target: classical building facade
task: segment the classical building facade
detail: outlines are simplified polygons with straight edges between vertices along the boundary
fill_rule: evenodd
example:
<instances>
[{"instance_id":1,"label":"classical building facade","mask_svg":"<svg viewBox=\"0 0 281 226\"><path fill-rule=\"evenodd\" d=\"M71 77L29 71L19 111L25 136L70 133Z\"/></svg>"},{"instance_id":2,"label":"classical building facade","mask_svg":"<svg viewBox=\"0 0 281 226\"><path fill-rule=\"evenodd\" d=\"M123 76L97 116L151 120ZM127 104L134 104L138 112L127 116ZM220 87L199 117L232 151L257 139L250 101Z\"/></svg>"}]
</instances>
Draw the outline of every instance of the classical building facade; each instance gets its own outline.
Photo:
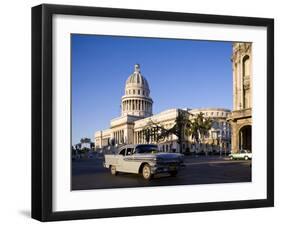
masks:
<instances>
[{"instance_id":1,"label":"classical building facade","mask_svg":"<svg viewBox=\"0 0 281 226\"><path fill-rule=\"evenodd\" d=\"M205 150L210 151L208 152L215 151L230 152L231 148L231 127L229 123L227 122L227 118L230 116L231 112L230 110L222 108L202 108L198 109L195 109L189 110L190 115L191 114L190 118L192 119L194 117L198 114L202 112L205 118L206 117L211 118L212 122L212 124L211 128L204 138L203 150ZM192 140L190 136L189 138L190 142L188 143L192 143Z\"/></svg>"},{"instance_id":2,"label":"classical building facade","mask_svg":"<svg viewBox=\"0 0 281 226\"><path fill-rule=\"evenodd\" d=\"M251 43L234 43L233 46L232 62L233 72L233 110L228 120L231 124L232 130L232 143L231 152L238 152L242 149L252 150L252 47Z\"/></svg>"},{"instance_id":3,"label":"classical building facade","mask_svg":"<svg viewBox=\"0 0 281 226\"><path fill-rule=\"evenodd\" d=\"M100 149L105 148L113 143L117 146L127 144L138 144L147 143L144 132L144 128L146 128L150 122L157 123L166 128L171 128L174 124L179 112L184 112L188 117L192 118L198 113L203 112L204 116L213 118L213 125L207 137L204 149L211 151L218 150L221 148L228 150L230 146L230 126L226 120L230 113L230 110L217 108L195 109L169 109L153 115L153 101L150 95L150 90L148 82L145 77L141 73L139 64L135 65L134 71L127 80L125 86L124 94L121 99L121 116L113 119L110 122L110 128L105 130L95 132L94 136L95 144L95 148ZM178 152L180 148L175 135L171 135L164 140L157 142L160 150ZM199 149L193 145L191 137L186 137L183 147L183 151L194 151ZM152 136L149 141L149 143L156 143L156 138Z\"/></svg>"}]
</instances>

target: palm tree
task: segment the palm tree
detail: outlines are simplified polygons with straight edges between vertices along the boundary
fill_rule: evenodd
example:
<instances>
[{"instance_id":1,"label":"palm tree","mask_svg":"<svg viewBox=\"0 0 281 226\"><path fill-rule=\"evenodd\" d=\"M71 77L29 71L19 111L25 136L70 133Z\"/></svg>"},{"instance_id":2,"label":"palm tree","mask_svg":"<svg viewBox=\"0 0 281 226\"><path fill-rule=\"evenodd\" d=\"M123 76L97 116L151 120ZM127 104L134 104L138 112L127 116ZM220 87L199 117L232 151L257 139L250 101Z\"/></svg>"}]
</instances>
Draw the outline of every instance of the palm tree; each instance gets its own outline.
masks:
<instances>
[{"instance_id":1,"label":"palm tree","mask_svg":"<svg viewBox=\"0 0 281 226\"><path fill-rule=\"evenodd\" d=\"M179 144L181 153L183 152L182 148L183 144L183 142L185 139L185 132L187 128L189 128L191 122L188 118L188 114L185 111L179 110L178 114L175 120L175 124L170 128L166 128L162 125L151 120L147 123L146 127L142 130L146 141L147 143L151 140L152 136L157 143L162 140L164 140L170 136L172 134L177 136L178 138L177 143Z\"/></svg>"},{"instance_id":2,"label":"palm tree","mask_svg":"<svg viewBox=\"0 0 281 226\"><path fill-rule=\"evenodd\" d=\"M180 148L180 153L184 152L183 151L182 149L183 143L183 142L185 139L185 135L187 130L190 128L191 122L188 118L188 116L186 112L180 110L178 113L178 116L176 117L175 124L170 130L170 132L178 137L177 143L179 144Z\"/></svg>"},{"instance_id":3,"label":"palm tree","mask_svg":"<svg viewBox=\"0 0 281 226\"><path fill-rule=\"evenodd\" d=\"M195 142L195 143L201 145L199 144L204 143L205 139L206 136L211 128L212 124L212 120L209 118L204 117L204 115L201 111L192 121L190 124L189 128L187 128L187 134L190 135Z\"/></svg>"},{"instance_id":4,"label":"palm tree","mask_svg":"<svg viewBox=\"0 0 281 226\"><path fill-rule=\"evenodd\" d=\"M142 133L145 141L146 143L150 143L153 140L157 143L162 139L164 138L164 131L168 131L162 125L156 122L154 122L150 119L147 123L145 127L142 129Z\"/></svg>"},{"instance_id":5,"label":"palm tree","mask_svg":"<svg viewBox=\"0 0 281 226\"><path fill-rule=\"evenodd\" d=\"M180 153L184 152L183 151L183 142L189 139L184 138L191 136L197 145L198 144L204 143L205 137L208 133L211 128L212 124L212 120L203 116L205 115L201 112L192 120L189 119L188 115L185 111L179 110L177 117L176 117L174 125L170 128L166 128L162 125L158 123L151 120L147 123L146 127L142 130L144 135L145 140L148 144L151 140L152 136L157 143L161 140L164 140L173 134L178 137L177 142L180 148Z\"/></svg>"},{"instance_id":6,"label":"palm tree","mask_svg":"<svg viewBox=\"0 0 281 226\"><path fill-rule=\"evenodd\" d=\"M152 134L151 132L151 128L145 128L141 131L143 132L144 139L148 145L149 142L150 143L151 138Z\"/></svg>"}]
</instances>

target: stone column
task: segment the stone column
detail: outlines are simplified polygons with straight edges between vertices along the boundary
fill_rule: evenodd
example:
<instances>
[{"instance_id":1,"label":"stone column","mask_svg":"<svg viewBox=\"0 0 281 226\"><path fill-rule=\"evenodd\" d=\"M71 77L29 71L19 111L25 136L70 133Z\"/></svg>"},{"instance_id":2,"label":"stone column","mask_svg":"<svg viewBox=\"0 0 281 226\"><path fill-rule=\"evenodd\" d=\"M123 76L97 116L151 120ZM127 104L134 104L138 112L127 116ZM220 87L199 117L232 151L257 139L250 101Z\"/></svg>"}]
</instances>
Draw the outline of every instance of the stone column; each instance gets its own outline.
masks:
<instances>
[{"instance_id":1,"label":"stone column","mask_svg":"<svg viewBox=\"0 0 281 226\"><path fill-rule=\"evenodd\" d=\"M121 142L121 130L119 130L119 145Z\"/></svg>"},{"instance_id":2,"label":"stone column","mask_svg":"<svg viewBox=\"0 0 281 226\"><path fill-rule=\"evenodd\" d=\"M240 103L238 104L242 107L239 108L239 110L243 109L243 104L244 106L243 99L243 69L242 71L243 62L241 58L239 60L239 88L240 92L239 97L240 100L239 101Z\"/></svg>"},{"instance_id":3,"label":"stone column","mask_svg":"<svg viewBox=\"0 0 281 226\"><path fill-rule=\"evenodd\" d=\"M144 110L146 113L146 101L144 101Z\"/></svg>"},{"instance_id":4,"label":"stone column","mask_svg":"<svg viewBox=\"0 0 281 226\"><path fill-rule=\"evenodd\" d=\"M120 131L118 131L118 144L120 144Z\"/></svg>"},{"instance_id":5,"label":"stone column","mask_svg":"<svg viewBox=\"0 0 281 226\"><path fill-rule=\"evenodd\" d=\"M119 130L119 142L121 145L122 137L121 130Z\"/></svg>"},{"instance_id":6,"label":"stone column","mask_svg":"<svg viewBox=\"0 0 281 226\"><path fill-rule=\"evenodd\" d=\"M134 136L132 137L134 137L133 142L135 145L136 141L136 132L134 132Z\"/></svg>"},{"instance_id":7,"label":"stone column","mask_svg":"<svg viewBox=\"0 0 281 226\"><path fill-rule=\"evenodd\" d=\"M233 98L233 110L236 110L237 108L237 85L236 87L237 81L237 66L236 59L233 59L233 69L234 67L233 74L233 95L234 93Z\"/></svg>"},{"instance_id":8,"label":"stone column","mask_svg":"<svg viewBox=\"0 0 281 226\"><path fill-rule=\"evenodd\" d=\"M240 130L239 135L240 139L238 140L241 141L237 144L239 144L239 149L244 146L243 139L243 132L241 131Z\"/></svg>"},{"instance_id":9,"label":"stone column","mask_svg":"<svg viewBox=\"0 0 281 226\"><path fill-rule=\"evenodd\" d=\"M237 127L236 123L232 122L231 140L231 152L236 153L237 153L239 145L239 131L237 131Z\"/></svg>"},{"instance_id":10,"label":"stone column","mask_svg":"<svg viewBox=\"0 0 281 226\"><path fill-rule=\"evenodd\" d=\"M136 104L137 106L136 101L136 100L134 100L134 110L138 109L137 108Z\"/></svg>"}]
</instances>

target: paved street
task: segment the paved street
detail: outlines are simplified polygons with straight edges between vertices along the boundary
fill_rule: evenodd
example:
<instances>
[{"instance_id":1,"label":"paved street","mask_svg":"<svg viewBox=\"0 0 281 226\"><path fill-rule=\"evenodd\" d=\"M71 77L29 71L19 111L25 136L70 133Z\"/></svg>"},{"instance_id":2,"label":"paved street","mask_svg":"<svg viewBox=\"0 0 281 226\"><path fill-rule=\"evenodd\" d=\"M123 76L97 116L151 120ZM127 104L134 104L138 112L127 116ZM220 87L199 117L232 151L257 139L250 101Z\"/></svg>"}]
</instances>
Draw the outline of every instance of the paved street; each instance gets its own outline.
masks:
<instances>
[{"instance_id":1,"label":"paved street","mask_svg":"<svg viewBox=\"0 0 281 226\"><path fill-rule=\"evenodd\" d=\"M120 173L116 176L111 175L109 169L104 168L102 164L103 162L102 157L96 157L92 159L88 159L74 160L72 163L72 189L77 190L107 188L133 187L154 186L181 185L201 184L222 183L245 182L251 182L251 161L239 160L230 160L226 158L217 156L197 156L199 157L192 156L188 156L184 158L186 167L181 170L176 177L172 177L168 174L163 174L155 176L155 178L150 181L144 180L141 175L124 173Z\"/></svg>"}]
</instances>

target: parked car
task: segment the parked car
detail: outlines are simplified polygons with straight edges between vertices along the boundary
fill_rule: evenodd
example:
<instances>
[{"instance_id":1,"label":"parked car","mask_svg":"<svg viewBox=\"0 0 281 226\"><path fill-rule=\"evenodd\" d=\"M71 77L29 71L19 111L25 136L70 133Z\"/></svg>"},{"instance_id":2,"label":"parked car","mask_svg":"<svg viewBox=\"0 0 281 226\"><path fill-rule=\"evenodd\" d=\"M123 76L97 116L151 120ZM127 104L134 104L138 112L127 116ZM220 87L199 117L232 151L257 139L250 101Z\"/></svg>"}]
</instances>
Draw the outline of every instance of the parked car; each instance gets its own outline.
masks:
<instances>
[{"instance_id":1,"label":"parked car","mask_svg":"<svg viewBox=\"0 0 281 226\"><path fill-rule=\"evenodd\" d=\"M238 159L246 159L244 160L252 159L252 153L248 150L243 149L241 150L240 151L236 153L232 153L229 155L230 159L235 159L233 160Z\"/></svg>"},{"instance_id":2,"label":"parked car","mask_svg":"<svg viewBox=\"0 0 281 226\"><path fill-rule=\"evenodd\" d=\"M126 145L119 149L116 154L105 154L104 167L109 168L111 172L111 174L115 175L119 172L133 173L138 174L142 174L143 178L147 180L151 179L155 174L167 172L174 176L176 175L180 167L184 166L183 161L183 155L178 153L173 153L159 152L157 145L151 144L140 144L136 145Z\"/></svg>"}]
</instances>

